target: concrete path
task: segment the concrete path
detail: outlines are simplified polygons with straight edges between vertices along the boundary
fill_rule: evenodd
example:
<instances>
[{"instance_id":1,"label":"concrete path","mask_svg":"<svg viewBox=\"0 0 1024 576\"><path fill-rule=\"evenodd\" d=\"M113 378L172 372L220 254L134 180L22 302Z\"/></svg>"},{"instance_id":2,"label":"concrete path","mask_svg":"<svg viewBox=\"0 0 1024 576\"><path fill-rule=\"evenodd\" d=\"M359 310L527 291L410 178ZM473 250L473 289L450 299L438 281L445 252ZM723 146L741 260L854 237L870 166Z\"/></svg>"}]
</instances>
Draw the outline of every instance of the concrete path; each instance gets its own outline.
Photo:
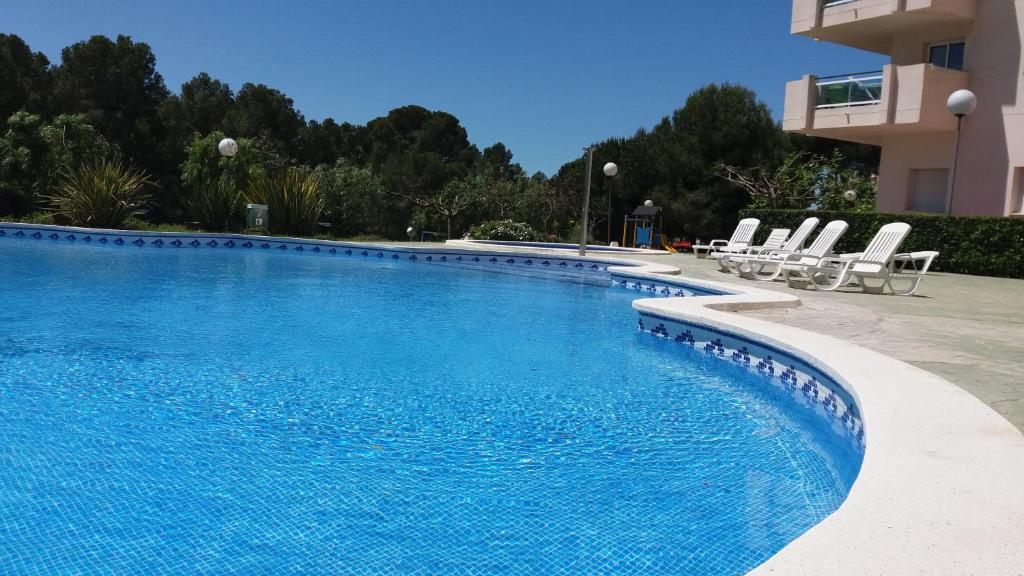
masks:
<instances>
[{"instance_id":1,"label":"concrete path","mask_svg":"<svg viewBox=\"0 0 1024 576\"><path fill-rule=\"evenodd\" d=\"M833 293L790 288L783 282L757 282L757 287L794 293L802 299L802 307L742 312L744 314L835 336L888 355L934 373L958 385L988 404L1024 432L1024 280L1018 280L931 272L923 281L916 296L908 297L871 295L845 288ZM690 253L665 256L643 256L635 258L679 266L681 276L736 283L752 282L719 271L713 261L697 259Z\"/></svg>"}]
</instances>

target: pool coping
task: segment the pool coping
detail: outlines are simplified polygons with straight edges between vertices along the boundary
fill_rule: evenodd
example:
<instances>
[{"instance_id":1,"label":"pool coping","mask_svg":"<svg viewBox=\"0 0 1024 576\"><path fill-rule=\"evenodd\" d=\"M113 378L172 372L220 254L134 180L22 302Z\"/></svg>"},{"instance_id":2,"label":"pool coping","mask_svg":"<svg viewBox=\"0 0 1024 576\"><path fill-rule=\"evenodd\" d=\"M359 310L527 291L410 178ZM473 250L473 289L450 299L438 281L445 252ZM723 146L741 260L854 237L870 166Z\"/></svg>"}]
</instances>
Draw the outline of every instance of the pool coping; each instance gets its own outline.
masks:
<instances>
[{"instance_id":1,"label":"pool coping","mask_svg":"<svg viewBox=\"0 0 1024 576\"><path fill-rule=\"evenodd\" d=\"M709 325L733 334L774 346L821 366L856 400L869 438L860 471L845 502L836 511L783 548L749 574L1021 574L1024 558L1024 444L1022 433L980 400L940 377L887 356L826 335L737 314L741 310L800 306L798 296L734 284L680 277L680 283L723 294L689 298L643 298L633 301L634 310L672 319ZM172 233L105 230L2 222L3 225L79 234L276 241L300 245L324 245L396 252L458 254L496 252L602 263L610 275L670 284L680 271L675 266L600 255L582 257L534 249L496 250L487 245L440 248L207 233Z\"/></svg>"},{"instance_id":2,"label":"pool coping","mask_svg":"<svg viewBox=\"0 0 1024 576\"><path fill-rule=\"evenodd\" d=\"M731 291L731 295L637 300L632 304L636 310L662 316L709 324L729 332L774 345L826 367L837 382L853 395L860 409L868 437L861 469L845 502L835 512L793 541L749 574L1024 574L1024 435L1002 416L963 389L938 376L895 359L827 335L733 313L740 310L799 306L798 296L755 288L687 278L688 284ZM655 277L660 273L631 267L630 275Z\"/></svg>"}]
</instances>

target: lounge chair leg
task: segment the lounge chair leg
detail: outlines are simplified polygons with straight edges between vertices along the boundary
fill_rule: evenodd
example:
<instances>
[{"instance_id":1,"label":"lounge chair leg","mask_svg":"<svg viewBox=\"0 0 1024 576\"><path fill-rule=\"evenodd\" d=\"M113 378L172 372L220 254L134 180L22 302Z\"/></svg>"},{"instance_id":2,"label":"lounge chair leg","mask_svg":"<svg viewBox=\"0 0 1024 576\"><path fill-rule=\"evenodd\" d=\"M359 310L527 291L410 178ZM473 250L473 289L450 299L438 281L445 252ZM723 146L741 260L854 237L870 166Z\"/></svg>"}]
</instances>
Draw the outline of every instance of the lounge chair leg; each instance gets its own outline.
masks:
<instances>
[{"instance_id":1,"label":"lounge chair leg","mask_svg":"<svg viewBox=\"0 0 1024 576\"><path fill-rule=\"evenodd\" d=\"M877 294L883 294L885 288L889 283L888 279L883 280L880 285L873 285L867 281L867 279L863 277L859 277L858 280L862 290L864 293Z\"/></svg>"},{"instance_id":2,"label":"lounge chair leg","mask_svg":"<svg viewBox=\"0 0 1024 576\"><path fill-rule=\"evenodd\" d=\"M922 279L919 275L918 277L904 278L899 280L907 280L909 283L906 290L898 290L892 279L889 280L889 287L893 294L903 296L913 295L916 291Z\"/></svg>"}]
</instances>

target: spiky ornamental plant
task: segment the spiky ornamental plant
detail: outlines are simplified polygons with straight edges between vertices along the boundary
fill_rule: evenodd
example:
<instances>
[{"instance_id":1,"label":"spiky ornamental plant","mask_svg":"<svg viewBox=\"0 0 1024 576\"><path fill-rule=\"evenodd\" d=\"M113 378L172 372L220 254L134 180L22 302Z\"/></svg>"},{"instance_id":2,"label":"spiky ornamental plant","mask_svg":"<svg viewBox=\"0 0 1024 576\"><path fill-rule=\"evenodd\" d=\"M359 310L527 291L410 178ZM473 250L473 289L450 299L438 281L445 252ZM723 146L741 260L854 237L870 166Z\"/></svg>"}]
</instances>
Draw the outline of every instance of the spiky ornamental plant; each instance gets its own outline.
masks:
<instances>
[{"instance_id":1,"label":"spiky ornamental plant","mask_svg":"<svg viewBox=\"0 0 1024 576\"><path fill-rule=\"evenodd\" d=\"M212 182L204 183L196 187L183 201L185 207L202 229L210 231L232 231L238 229L241 225L245 209L245 203L244 196L230 180L222 177Z\"/></svg>"},{"instance_id":2,"label":"spiky ornamental plant","mask_svg":"<svg viewBox=\"0 0 1024 576\"><path fill-rule=\"evenodd\" d=\"M84 161L76 167L64 172L51 194L44 196L53 211L69 220L73 225L100 228L119 228L133 214L146 205L151 196L146 189L155 184L144 170L125 164L120 157L108 158L98 157Z\"/></svg>"},{"instance_id":3,"label":"spiky ornamental plant","mask_svg":"<svg viewBox=\"0 0 1024 576\"><path fill-rule=\"evenodd\" d=\"M314 232L325 204L323 196L319 190L319 180L313 172L299 168L288 168L277 176L260 178L250 182L246 196L248 202L268 205L268 230L273 234L309 235Z\"/></svg>"}]
</instances>

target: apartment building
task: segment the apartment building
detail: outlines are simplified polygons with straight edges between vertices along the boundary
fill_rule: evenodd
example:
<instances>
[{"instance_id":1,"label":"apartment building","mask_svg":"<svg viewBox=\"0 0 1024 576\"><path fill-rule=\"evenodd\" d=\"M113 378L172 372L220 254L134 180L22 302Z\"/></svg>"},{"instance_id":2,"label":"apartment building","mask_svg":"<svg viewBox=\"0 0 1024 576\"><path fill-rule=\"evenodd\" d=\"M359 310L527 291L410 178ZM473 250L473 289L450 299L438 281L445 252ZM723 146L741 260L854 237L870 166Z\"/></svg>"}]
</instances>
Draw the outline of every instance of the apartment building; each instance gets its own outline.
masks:
<instances>
[{"instance_id":1,"label":"apartment building","mask_svg":"<svg viewBox=\"0 0 1024 576\"><path fill-rule=\"evenodd\" d=\"M882 146L877 210L891 212L916 211L964 215L1021 216L1024 211L1024 68L1022 64L1024 0L793 0L791 33L888 55L891 62L878 71L822 71L832 76L806 75L787 84L783 125L786 131ZM977 109L963 118L955 183L951 178L957 121L946 105L949 95L959 89L968 89L977 96Z\"/></svg>"}]
</instances>

